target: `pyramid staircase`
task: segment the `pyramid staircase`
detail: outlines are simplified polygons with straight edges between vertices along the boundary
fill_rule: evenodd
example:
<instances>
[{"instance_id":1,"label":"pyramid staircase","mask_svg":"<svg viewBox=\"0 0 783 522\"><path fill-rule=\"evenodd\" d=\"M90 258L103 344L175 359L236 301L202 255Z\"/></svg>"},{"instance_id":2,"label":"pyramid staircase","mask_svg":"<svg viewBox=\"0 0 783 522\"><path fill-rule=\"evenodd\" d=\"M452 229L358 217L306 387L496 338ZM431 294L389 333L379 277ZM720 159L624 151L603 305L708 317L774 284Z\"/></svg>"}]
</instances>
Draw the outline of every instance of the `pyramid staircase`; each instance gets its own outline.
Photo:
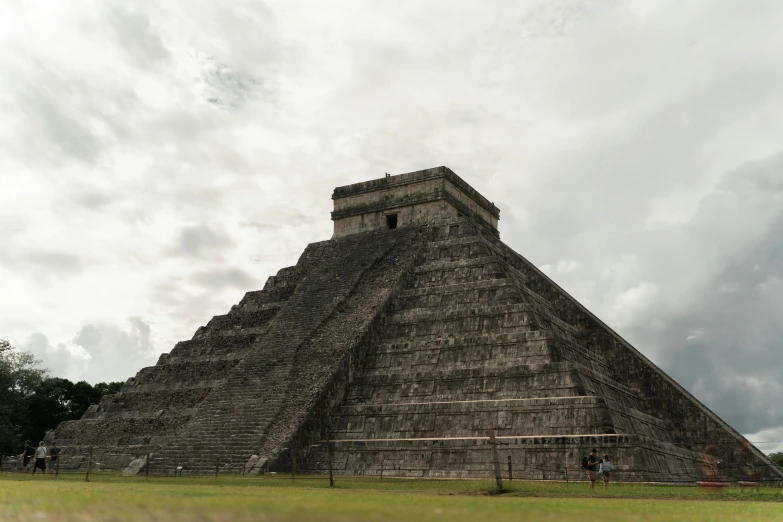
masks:
<instances>
[{"instance_id":1,"label":"pyramid staircase","mask_svg":"<svg viewBox=\"0 0 783 522\"><path fill-rule=\"evenodd\" d=\"M548 301L525 286L525 276L504 260L497 248L466 219L460 224L449 225L446 238L428 244L425 262L416 268L411 283L394 297L392 312L384 321L383 338L367 356L364 367L349 388L344 404L334 412L330 437L334 447L333 468L337 473L459 478L491 476L493 468L488 432L496 434L504 469L509 458L518 477L559 478L581 475L577 464L593 445L614 455L629 477L654 481L657 476L697 478L700 454L674 446L669 436L672 426L644 412L638 392L619 383L607 360L580 344L578 328L558 318ZM326 472L326 455L319 449L310 457L311 471Z\"/></svg>"}]
</instances>

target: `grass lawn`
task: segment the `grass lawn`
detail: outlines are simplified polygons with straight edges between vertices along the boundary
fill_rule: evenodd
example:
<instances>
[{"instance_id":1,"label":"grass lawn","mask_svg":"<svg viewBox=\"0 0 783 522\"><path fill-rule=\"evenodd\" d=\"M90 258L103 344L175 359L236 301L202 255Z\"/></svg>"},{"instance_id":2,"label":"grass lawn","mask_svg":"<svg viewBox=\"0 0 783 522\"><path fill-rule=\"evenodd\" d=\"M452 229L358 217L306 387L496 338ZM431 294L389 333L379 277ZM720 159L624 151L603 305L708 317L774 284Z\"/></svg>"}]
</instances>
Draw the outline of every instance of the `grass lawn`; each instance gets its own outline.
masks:
<instances>
[{"instance_id":1,"label":"grass lawn","mask_svg":"<svg viewBox=\"0 0 783 522\"><path fill-rule=\"evenodd\" d=\"M377 479L336 477L337 487L331 489L323 478L254 478L220 477L217 482L211 478L123 478L115 474L94 474L90 483L85 483L83 475L35 476L16 474L0 474L0 520L21 521L45 520L64 521L192 520L211 521L237 520L288 521L300 520L339 521L493 520L580 521L632 520L721 521L783 521L783 489L763 488L758 492L740 492L737 487L719 493L705 493L693 487L668 487L618 484L606 491L598 489L592 494L585 484L569 484L515 481L510 484L510 493L490 496L492 481L440 481Z\"/></svg>"}]
</instances>

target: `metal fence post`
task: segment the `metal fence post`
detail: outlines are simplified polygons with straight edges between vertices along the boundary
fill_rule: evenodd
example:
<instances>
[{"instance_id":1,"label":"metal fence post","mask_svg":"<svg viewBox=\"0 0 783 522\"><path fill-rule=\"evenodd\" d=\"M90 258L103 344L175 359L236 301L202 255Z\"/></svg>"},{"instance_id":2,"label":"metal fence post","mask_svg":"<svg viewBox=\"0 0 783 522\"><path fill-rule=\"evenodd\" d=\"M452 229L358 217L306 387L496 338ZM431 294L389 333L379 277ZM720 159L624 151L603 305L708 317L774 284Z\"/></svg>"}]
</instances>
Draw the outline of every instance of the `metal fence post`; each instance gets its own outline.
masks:
<instances>
[{"instance_id":1,"label":"metal fence post","mask_svg":"<svg viewBox=\"0 0 783 522\"><path fill-rule=\"evenodd\" d=\"M491 448L491 453L494 466L494 471L498 492L503 490L502 484L502 480L500 471L500 467L497 449L497 444L494 430L490 430L489 437Z\"/></svg>"},{"instance_id":2,"label":"metal fence post","mask_svg":"<svg viewBox=\"0 0 783 522\"><path fill-rule=\"evenodd\" d=\"M149 475L151 462L151 457L150 452L148 452L146 456L146 464L145 477L145 481L149 479Z\"/></svg>"},{"instance_id":3,"label":"metal fence post","mask_svg":"<svg viewBox=\"0 0 783 522\"><path fill-rule=\"evenodd\" d=\"M91 446L89 451L87 469L85 479L86 482L90 482L90 476L92 460L93 452L93 447Z\"/></svg>"},{"instance_id":4,"label":"metal fence post","mask_svg":"<svg viewBox=\"0 0 783 522\"><path fill-rule=\"evenodd\" d=\"M219 456L216 457L215 472L215 480L216 482L218 477L219 471L219 465L220 459L219 461Z\"/></svg>"}]
</instances>

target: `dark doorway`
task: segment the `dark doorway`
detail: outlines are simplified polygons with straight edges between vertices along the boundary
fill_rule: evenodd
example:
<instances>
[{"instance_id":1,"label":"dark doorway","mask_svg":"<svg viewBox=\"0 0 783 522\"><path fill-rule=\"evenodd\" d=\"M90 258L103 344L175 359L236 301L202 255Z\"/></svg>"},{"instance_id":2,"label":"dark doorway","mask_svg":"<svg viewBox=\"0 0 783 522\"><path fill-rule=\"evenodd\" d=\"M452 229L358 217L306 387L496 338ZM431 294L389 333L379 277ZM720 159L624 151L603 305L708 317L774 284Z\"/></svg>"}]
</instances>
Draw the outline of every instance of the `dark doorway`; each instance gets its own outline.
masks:
<instances>
[{"instance_id":1,"label":"dark doorway","mask_svg":"<svg viewBox=\"0 0 783 522\"><path fill-rule=\"evenodd\" d=\"M398 218L397 214L391 214L386 216L386 220L388 228L391 229L395 229L397 228Z\"/></svg>"}]
</instances>

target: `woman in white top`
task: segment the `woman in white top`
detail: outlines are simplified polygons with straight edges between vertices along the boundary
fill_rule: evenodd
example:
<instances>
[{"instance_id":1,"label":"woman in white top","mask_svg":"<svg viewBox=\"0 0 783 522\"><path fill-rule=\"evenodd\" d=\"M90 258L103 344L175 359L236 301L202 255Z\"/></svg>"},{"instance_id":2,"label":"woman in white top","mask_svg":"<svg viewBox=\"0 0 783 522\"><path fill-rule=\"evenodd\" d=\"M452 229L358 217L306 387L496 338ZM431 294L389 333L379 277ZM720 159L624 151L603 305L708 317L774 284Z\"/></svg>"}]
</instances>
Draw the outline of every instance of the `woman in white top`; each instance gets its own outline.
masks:
<instances>
[{"instance_id":1,"label":"woman in white top","mask_svg":"<svg viewBox=\"0 0 783 522\"><path fill-rule=\"evenodd\" d=\"M610 474L613 469L613 465L606 453L599 465L599 472L603 478L603 481L605 489L608 488L608 484L610 479Z\"/></svg>"},{"instance_id":2,"label":"woman in white top","mask_svg":"<svg viewBox=\"0 0 783 522\"><path fill-rule=\"evenodd\" d=\"M41 441L36 449L35 454L35 464L33 470L34 475L37 469L41 469L42 473L46 473L46 462L45 460L47 452L47 449L44 445L45 442Z\"/></svg>"}]
</instances>

